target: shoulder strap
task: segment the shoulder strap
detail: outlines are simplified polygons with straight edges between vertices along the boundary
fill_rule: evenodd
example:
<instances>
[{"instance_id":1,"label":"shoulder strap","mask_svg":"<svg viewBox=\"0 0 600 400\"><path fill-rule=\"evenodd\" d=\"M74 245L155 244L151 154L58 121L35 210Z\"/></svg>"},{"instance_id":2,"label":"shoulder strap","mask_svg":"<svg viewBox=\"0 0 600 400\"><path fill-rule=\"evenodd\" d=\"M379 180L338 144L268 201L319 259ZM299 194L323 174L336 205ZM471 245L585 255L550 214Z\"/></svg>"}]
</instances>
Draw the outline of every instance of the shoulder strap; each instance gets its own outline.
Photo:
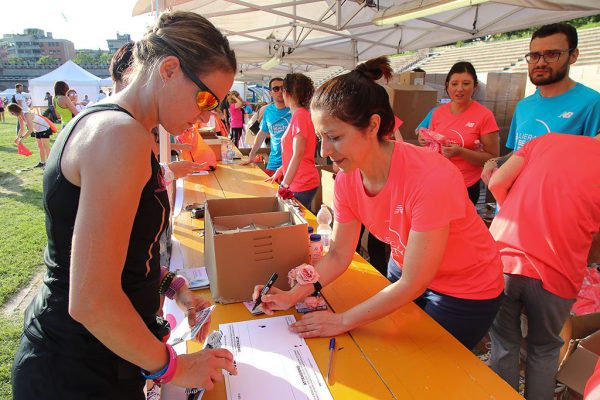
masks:
<instances>
[{"instance_id":1,"label":"shoulder strap","mask_svg":"<svg viewBox=\"0 0 600 400\"><path fill-rule=\"evenodd\" d=\"M68 131L64 133L65 135L63 144L59 154L59 164L62 158L63 152L72 132L77 125L84 117L88 115L96 112L107 111L116 111L123 112L127 114L133 118L132 114L128 111L118 105L110 103L104 103L95 105L94 105L85 109L76 116L67 126Z\"/></svg>"}]
</instances>

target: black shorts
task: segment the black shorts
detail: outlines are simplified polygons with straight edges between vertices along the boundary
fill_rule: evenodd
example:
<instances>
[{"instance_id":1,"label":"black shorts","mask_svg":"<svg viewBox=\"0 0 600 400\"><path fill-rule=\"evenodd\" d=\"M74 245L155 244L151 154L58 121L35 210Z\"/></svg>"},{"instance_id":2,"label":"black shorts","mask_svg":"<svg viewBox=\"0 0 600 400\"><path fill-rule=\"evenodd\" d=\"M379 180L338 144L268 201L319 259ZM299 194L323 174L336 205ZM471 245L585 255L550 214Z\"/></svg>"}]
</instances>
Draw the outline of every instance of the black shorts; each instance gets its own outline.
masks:
<instances>
[{"instance_id":1,"label":"black shorts","mask_svg":"<svg viewBox=\"0 0 600 400\"><path fill-rule=\"evenodd\" d=\"M43 348L29 340L27 336L23 334L14 361L12 373L12 392L14 400L25 400L34 399L57 400L101 399L120 400L145 400L143 389L145 381L140 372L140 368L117 357L104 359L87 357L83 354L79 357L74 357L64 354L53 352Z\"/></svg>"},{"instance_id":2,"label":"black shorts","mask_svg":"<svg viewBox=\"0 0 600 400\"><path fill-rule=\"evenodd\" d=\"M31 136L36 138L37 139L49 139L53 132L50 128L45 131L38 132L34 132Z\"/></svg>"},{"instance_id":3,"label":"black shorts","mask_svg":"<svg viewBox=\"0 0 600 400\"><path fill-rule=\"evenodd\" d=\"M0 113L3 112L4 112L4 107L0 107Z\"/></svg>"}]
</instances>

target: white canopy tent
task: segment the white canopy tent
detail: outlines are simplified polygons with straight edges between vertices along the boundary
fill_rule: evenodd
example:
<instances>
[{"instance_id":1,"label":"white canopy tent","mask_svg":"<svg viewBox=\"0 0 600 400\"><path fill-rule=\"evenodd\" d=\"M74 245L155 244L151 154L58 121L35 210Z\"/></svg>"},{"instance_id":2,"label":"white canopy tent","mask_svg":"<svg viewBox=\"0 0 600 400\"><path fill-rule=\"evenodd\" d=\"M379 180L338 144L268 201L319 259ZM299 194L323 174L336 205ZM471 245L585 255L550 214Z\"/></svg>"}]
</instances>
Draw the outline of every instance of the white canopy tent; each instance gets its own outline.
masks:
<instances>
[{"instance_id":1,"label":"white canopy tent","mask_svg":"<svg viewBox=\"0 0 600 400\"><path fill-rule=\"evenodd\" d=\"M102 79L90 73L75 63L70 60L49 73L37 78L29 80L29 90L32 97L32 104L35 106L44 106L48 104L44 101L46 91L49 92L54 96L54 83L57 81L64 81L68 84L70 88L76 90L78 94L78 98L82 100L86 94L91 101L95 101L98 95L101 85Z\"/></svg>"},{"instance_id":2,"label":"white canopy tent","mask_svg":"<svg viewBox=\"0 0 600 400\"><path fill-rule=\"evenodd\" d=\"M594 0L395 0L256 0L252 2L241 0L138 0L133 10L133 15L168 9L192 11L205 16L227 35L236 53L241 73L244 77L253 76L272 76L291 71L304 72L334 66L352 68L357 62L378 56L431 47L501 32L510 31L600 13L600 1ZM443 7L455 1L472 4L451 10L438 12L390 25L375 25L382 20L382 14L388 15L398 13L398 7L420 11L429 6L439 4ZM263 71L260 66L274 57L281 59L281 65L275 60L273 70Z\"/></svg>"}]
</instances>

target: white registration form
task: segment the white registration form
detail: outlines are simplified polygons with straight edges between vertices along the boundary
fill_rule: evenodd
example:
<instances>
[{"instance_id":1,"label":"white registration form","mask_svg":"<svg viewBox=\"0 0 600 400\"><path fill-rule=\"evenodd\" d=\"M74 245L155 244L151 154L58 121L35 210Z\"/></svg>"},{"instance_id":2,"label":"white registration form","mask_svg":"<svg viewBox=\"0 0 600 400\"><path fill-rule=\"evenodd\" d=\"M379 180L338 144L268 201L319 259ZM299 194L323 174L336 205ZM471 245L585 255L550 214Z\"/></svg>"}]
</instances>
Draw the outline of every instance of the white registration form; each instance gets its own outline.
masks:
<instances>
[{"instance_id":1,"label":"white registration form","mask_svg":"<svg viewBox=\"0 0 600 400\"><path fill-rule=\"evenodd\" d=\"M304 339L288 330L288 326L296 321L293 315L223 324L219 325L223 335L222 347L232 351L239 375L234 376L224 371L227 400L333 400L325 381Z\"/></svg>"}]
</instances>

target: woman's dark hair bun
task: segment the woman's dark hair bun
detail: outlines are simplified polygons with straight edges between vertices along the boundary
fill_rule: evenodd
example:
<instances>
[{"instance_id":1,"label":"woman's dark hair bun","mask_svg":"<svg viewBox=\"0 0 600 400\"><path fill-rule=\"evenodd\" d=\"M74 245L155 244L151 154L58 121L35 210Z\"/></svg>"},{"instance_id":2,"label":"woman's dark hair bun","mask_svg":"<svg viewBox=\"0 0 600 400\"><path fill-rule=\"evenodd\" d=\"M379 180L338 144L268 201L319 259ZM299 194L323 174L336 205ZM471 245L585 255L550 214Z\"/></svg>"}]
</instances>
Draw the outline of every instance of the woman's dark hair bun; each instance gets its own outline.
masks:
<instances>
[{"instance_id":1,"label":"woman's dark hair bun","mask_svg":"<svg viewBox=\"0 0 600 400\"><path fill-rule=\"evenodd\" d=\"M369 80L376 81L384 77L387 82L392 78L393 71L390 65L389 59L385 56L381 56L367 61L356 66L354 70L364 76Z\"/></svg>"}]
</instances>

